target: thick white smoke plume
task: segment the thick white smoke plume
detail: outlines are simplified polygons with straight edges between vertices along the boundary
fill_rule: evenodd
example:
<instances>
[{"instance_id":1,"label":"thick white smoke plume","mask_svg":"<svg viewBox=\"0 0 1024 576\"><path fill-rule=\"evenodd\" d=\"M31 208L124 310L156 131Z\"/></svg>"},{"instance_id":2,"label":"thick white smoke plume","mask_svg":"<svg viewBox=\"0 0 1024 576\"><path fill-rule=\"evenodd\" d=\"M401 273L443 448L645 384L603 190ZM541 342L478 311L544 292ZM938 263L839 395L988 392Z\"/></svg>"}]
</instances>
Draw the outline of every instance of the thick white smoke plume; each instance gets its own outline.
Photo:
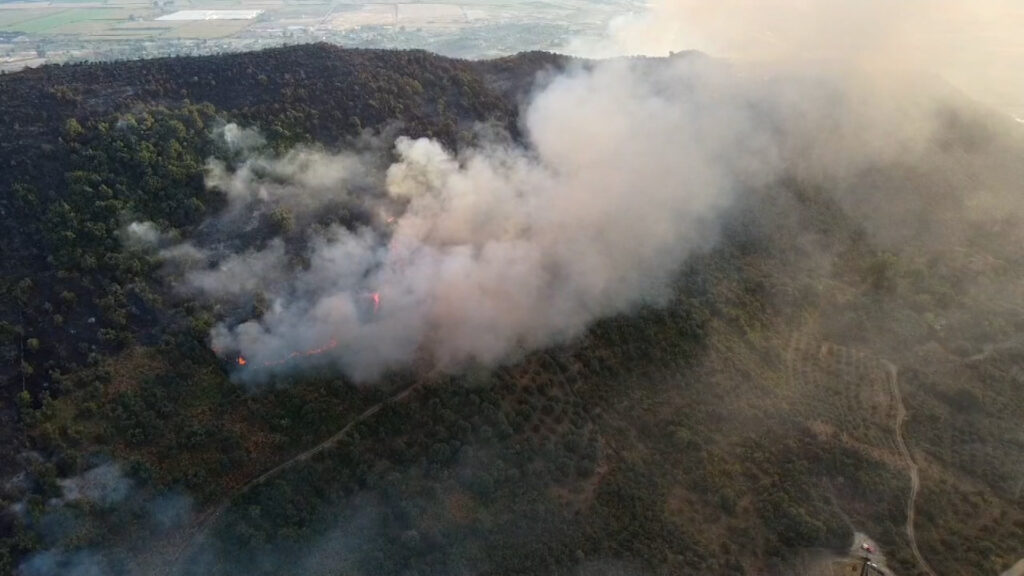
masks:
<instances>
[{"instance_id":1,"label":"thick white smoke plume","mask_svg":"<svg viewBox=\"0 0 1024 576\"><path fill-rule=\"evenodd\" d=\"M155 223L148 221L133 221L124 229L124 241L128 244L137 247L146 247L158 245L161 239L161 234Z\"/></svg>"},{"instance_id":2,"label":"thick white smoke plume","mask_svg":"<svg viewBox=\"0 0 1024 576\"><path fill-rule=\"evenodd\" d=\"M912 155L927 142L930 109L907 97L879 106L877 90L854 89L835 78L755 75L700 57L680 57L667 62L613 61L563 75L538 92L524 111L525 147L497 137L456 154L432 140L399 138L393 144L397 162L385 168L368 154L297 151L279 158L257 156L234 171L214 162L208 183L229 193L228 222L244 222L254 202L287 208L291 218L303 222L333 199L359 198L364 208L376 213L377 223L351 230L336 225L299 231L310 239L303 254L292 254L276 239L259 250L222 256L214 268L190 271L186 284L211 298L227 300L258 292L268 302L263 316L237 325L225 322L212 330L213 349L238 351L247 361L246 377L254 378L312 363L334 363L358 380L372 379L387 369L418 360L443 369L504 360L520 352L570 339L596 319L662 300L686 256L714 242L718 218L737 195L780 176L784 170L837 174L898 154Z\"/></svg>"},{"instance_id":3,"label":"thick white smoke plume","mask_svg":"<svg viewBox=\"0 0 1024 576\"><path fill-rule=\"evenodd\" d=\"M379 226L350 231L335 225L313 239L306 266L293 270L280 242L270 242L263 250L225 257L215 269L189 273L187 284L214 298L230 298L244 292L262 291L271 305L262 318L235 326L219 324L212 333L213 348L239 351L258 372L293 369L290 354L328 348L314 360L340 363L355 379L372 379L383 370L421 358L446 370L471 362L494 363L518 352L570 338L596 319L664 298L669 282L687 255L714 240L716 219L740 188L751 187L775 172L778 148L749 99L747 81L719 71L709 75L706 62L696 59L645 72L625 61L561 76L537 95L525 113L528 148L499 139L456 154L434 141L398 138L393 147L399 160L378 175L385 196L367 195L367 202L380 212ZM257 158L231 173L218 164L211 169L210 184L228 191L231 211L244 211L245 202L278 198L301 220L303 210L315 210L321 201L298 202L295 198L349 197L353 183L373 181L373 164L350 154L291 154L278 159Z\"/></svg>"},{"instance_id":4,"label":"thick white smoke plume","mask_svg":"<svg viewBox=\"0 0 1024 576\"><path fill-rule=\"evenodd\" d=\"M575 38L564 50L578 56L603 58L624 55L666 56L670 51L694 49L731 60L784 63L806 69L811 66L848 68L853 64L876 71L904 74L909 70L937 74L971 96L1010 113L1024 122L1024 44L1019 40L1024 24L1024 4L1017 0L775 0L652 0L644 9L613 19L604 38Z\"/></svg>"}]
</instances>

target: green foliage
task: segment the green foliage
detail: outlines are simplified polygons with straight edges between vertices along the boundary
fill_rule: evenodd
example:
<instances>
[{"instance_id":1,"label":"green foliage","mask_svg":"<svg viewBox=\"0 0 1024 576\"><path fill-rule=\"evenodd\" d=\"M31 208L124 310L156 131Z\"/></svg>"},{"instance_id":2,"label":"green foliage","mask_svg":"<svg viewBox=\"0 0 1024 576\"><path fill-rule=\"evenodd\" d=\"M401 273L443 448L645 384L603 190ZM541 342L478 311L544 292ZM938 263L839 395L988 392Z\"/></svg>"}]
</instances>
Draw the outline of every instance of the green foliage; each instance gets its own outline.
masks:
<instances>
[{"instance_id":1,"label":"green foliage","mask_svg":"<svg viewBox=\"0 0 1024 576\"><path fill-rule=\"evenodd\" d=\"M75 140L83 134L83 128L76 119L70 117L65 124L65 137L69 140Z\"/></svg>"},{"instance_id":2,"label":"green foliage","mask_svg":"<svg viewBox=\"0 0 1024 576\"><path fill-rule=\"evenodd\" d=\"M274 210L270 215L270 219L273 232L278 235L290 233L294 226L294 215L287 209L282 207Z\"/></svg>"},{"instance_id":3,"label":"green foliage","mask_svg":"<svg viewBox=\"0 0 1024 576\"><path fill-rule=\"evenodd\" d=\"M174 110L154 109L139 116L127 115L91 124L71 156L66 176L67 194L50 208L45 217L47 234L51 242L50 251L56 265L66 270L94 271L99 268L111 272L119 270L124 259L118 234L125 216L152 221L166 230L193 225L203 217L208 196L202 181L203 166L210 149L207 124L214 116L213 108L192 106Z\"/></svg>"},{"instance_id":4,"label":"green foliage","mask_svg":"<svg viewBox=\"0 0 1024 576\"><path fill-rule=\"evenodd\" d=\"M1017 355L986 346L996 333L1012 334L1024 321L969 300L963 265L925 245L876 246L830 191L805 182L786 180L737 206L726 218L719 247L690 260L665 302L598 322L576 341L493 370L480 367L460 377L401 372L360 390L327 371L299 371L255 392L230 381L231 367L205 347L211 326L235 312L177 300L146 249L126 247L120 234L128 221L151 220L160 230L185 239L225 200L202 185L205 159L216 152L210 128L224 119L258 127L278 153L302 141L334 146L398 120L410 136L432 135L455 147L458 128L489 119L516 131L516 105L538 70L563 62L549 54L469 64L416 52L344 51L316 45L251 54L41 69L0 82L0 130L20 146L0 148L0 208L20 225L0 229L0 242L13 257L1 274L0 345L11 360L3 392L18 408L25 447L44 457L28 471L32 484L24 499L39 518L60 491L59 479L79 473L98 454L113 456L140 487L139 501L112 511L82 507L61 546L149 545L141 502L170 489L188 491L203 512L228 507L210 531L220 573L288 573L336 545L351 572L378 574L574 574L587 562L619 561L642 572L673 574L779 572L808 546L842 551L854 525L878 539L898 573L916 570L903 530L908 478L893 444L891 398L877 378L880 357L898 363L910 414L906 428L912 451L924 464L918 529L924 554L954 571L1004 569L1024 535L1016 454L1022 403ZM332 436L394 392L415 385L418 389L352 425L336 444L253 485L250 481ZM9 571L37 544L34 530L16 522L0 539L0 572ZM280 208L260 223L270 233L296 236L294 215ZM937 376L929 356L935 349L956 378ZM1002 255L980 231L968 248ZM261 315L271 304L257 293L245 314ZM807 262L827 262L825 274Z\"/></svg>"}]
</instances>

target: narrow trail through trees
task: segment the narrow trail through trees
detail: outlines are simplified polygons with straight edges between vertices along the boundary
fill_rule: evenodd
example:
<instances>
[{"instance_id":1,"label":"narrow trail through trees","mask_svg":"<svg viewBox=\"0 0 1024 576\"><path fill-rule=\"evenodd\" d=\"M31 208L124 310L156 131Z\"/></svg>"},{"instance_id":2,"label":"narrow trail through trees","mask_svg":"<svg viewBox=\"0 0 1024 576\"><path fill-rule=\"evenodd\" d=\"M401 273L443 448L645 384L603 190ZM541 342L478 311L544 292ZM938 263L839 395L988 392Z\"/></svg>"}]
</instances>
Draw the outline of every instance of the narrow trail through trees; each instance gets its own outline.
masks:
<instances>
[{"instance_id":1,"label":"narrow trail through trees","mask_svg":"<svg viewBox=\"0 0 1024 576\"><path fill-rule=\"evenodd\" d=\"M897 409L894 427L898 447L907 465L911 483L911 489L907 503L907 510L906 531L912 551L918 563L925 572L931 576L937 576L934 571L922 556L918 547L915 529L916 500L920 487L919 469L912 457L904 439L902 428L906 416L906 412L899 389L898 380L898 369L892 362L881 360L887 371Z\"/></svg>"},{"instance_id":2,"label":"narrow trail through trees","mask_svg":"<svg viewBox=\"0 0 1024 576\"><path fill-rule=\"evenodd\" d=\"M418 382L369 407L332 435L313 447L292 457L251 480L237 489L219 505L196 519L183 533L172 562L166 564L170 574L180 573L180 562L189 557L196 546L203 542L208 531L230 506L232 502L256 486L309 459L337 445L353 427L373 417L385 404L401 401L422 384ZM922 569L930 576L938 576L920 553L915 532L916 500L920 487L919 470L906 444L903 434L903 426L906 416L906 411L899 388L897 366L887 360L878 359L886 371L893 399L896 404L896 413L893 426L898 449L907 467L911 482L911 489L907 501L907 516L905 528L913 555ZM792 342L786 356L791 372L794 367L794 352ZM564 383L569 384L560 367L557 371ZM576 390L568 384L569 391L575 396Z\"/></svg>"},{"instance_id":3,"label":"narrow trail through trees","mask_svg":"<svg viewBox=\"0 0 1024 576\"><path fill-rule=\"evenodd\" d=\"M386 404L403 400L423 383L418 381L371 406L350 421L342 428L326 439L309 449L294 456L247 482L225 498L222 503L197 518L181 536L181 542L172 561L166 564L170 574L180 574L179 565L181 561L188 558L196 547L203 542L208 531L217 521L235 500L256 486L300 463L308 460L314 456L337 445L353 427L373 417Z\"/></svg>"},{"instance_id":4,"label":"narrow trail through trees","mask_svg":"<svg viewBox=\"0 0 1024 576\"><path fill-rule=\"evenodd\" d=\"M869 352L859 351L825 342L809 341L804 334L795 334L791 339L785 355L788 377L791 383L802 381L816 384L821 382L821 368L808 365L806 358L819 359L827 358L843 368L842 363L847 361L851 355L862 361L868 361L884 369L892 401L895 405L895 416L893 422L893 428L897 449L910 476L910 490L907 500L905 530L913 556L920 567L929 576L936 576L936 573L924 558L919 549L915 530L916 512L916 502L920 487L920 475L919 468L913 458L904 438L903 427L907 414L899 387L899 375L897 366L888 360L875 356Z\"/></svg>"}]
</instances>

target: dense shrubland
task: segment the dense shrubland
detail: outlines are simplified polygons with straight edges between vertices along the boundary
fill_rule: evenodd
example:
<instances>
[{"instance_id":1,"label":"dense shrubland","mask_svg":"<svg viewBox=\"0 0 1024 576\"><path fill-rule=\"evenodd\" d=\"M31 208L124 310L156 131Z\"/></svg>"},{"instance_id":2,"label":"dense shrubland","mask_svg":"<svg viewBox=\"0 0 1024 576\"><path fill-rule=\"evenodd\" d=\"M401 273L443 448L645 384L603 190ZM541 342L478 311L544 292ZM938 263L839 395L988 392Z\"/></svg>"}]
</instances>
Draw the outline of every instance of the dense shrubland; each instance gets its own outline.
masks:
<instances>
[{"instance_id":1,"label":"dense shrubland","mask_svg":"<svg viewBox=\"0 0 1024 576\"><path fill-rule=\"evenodd\" d=\"M0 230L0 343L4 433L2 473L27 472L8 487L0 520L0 573L41 549L107 551L113 566L138 554L187 552L184 565L195 573L267 573L333 567L366 574L568 574L583 566L621 565L664 574L778 571L807 548L843 550L854 527L878 539L899 574L916 571L903 531L907 478L892 438L893 407L878 359L899 363L908 410L907 437L923 471L918 530L923 553L944 573L994 573L1022 553L1024 519L1019 484L1021 439L1013 425L1024 406L1014 351L998 351L965 365L964 357L982 353L995 332L1021 323L961 295L966 278L954 259L933 273L936 255L918 245L879 245L828 191L799 180L784 181L730 211L718 247L689 261L668 304L600 321L573 343L460 375L398 371L361 388L323 368L281 377L256 393L230 380L233 363L207 348L208 329L228 311L192 301L171 289L152 252L123 241L129 221L152 221L174 238L188 238L226 199L203 185L205 160L219 152L211 134L223 121L258 127L274 151L309 142L333 148L400 120L402 133L435 136L452 148L467 137L474 122L492 121L516 134L516 99L538 71L565 61L540 53L486 63L459 62L419 52L352 51L314 45L230 56L51 67L0 77L0 209L11 225ZM80 502L54 504L65 481L110 460L118 463L133 487L128 498L112 506ZM196 546L156 544L167 532L147 524L151 507L169 494L186 494L195 514L182 522L209 537ZM329 449L256 485L250 480L323 440L381 401L383 406ZM808 245L831 263L826 273L808 264ZM973 313L997 328L971 331ZM980 233L972 249L995 253ZM58 520L69 528L58 535L43 528ZM225 505L209 526L196 519ZM938 331L942 317L964 329ZM398 402L385 399L412 386L416 389Z\"/></svg>"}]
</instances>

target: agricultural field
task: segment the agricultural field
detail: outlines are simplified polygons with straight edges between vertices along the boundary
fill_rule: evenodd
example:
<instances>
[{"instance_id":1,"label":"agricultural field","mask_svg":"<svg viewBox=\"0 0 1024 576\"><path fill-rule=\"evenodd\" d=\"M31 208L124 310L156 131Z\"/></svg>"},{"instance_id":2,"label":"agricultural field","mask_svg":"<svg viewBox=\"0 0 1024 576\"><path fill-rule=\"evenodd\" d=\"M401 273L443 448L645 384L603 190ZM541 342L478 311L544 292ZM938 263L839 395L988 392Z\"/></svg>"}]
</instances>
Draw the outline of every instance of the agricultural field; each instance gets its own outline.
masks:
<instances>
[{"instance_id":1,"label":"agricultural field","mask_svg":"<svg viewBox=\"0 0 1024 576\"><path fill-rule=\"evenodd\" d=\"M244 20L211 20L207 21L182 22L169 28L163 35L167 37L198 39L208 39L227 38L240 33L247 29L252 24Z\"/></svg>"},{"instance_id":2,"label":"agricultural field","mask_svg":"<svg viewBox=\"0 0 1024 576\"><path fill-rule=\"evenodd\" d=\"M68 34L85 35L102 32L121 23L144 19L153 13L153 8L145 5L117 4L106 5L102 4L90 4L85 7L71 7L65 8L48 4L45 8L35 9L22 4L17 8L0 9L0 31L45 35L50 34Z\"/></svg>"},{"instance_id":3,"label":"agricultural field","mask_svg":"<svg viewBox=\"0 0 1024 576\"><path fill-rule=\"evenodd\" d=\"M561 0L527 2L465 0L449 2L381 2L262 0L251 2L239 0L159 0L153 3L136 0L0 2L0 66L13 71L23 62L33 65L50 62L117 59L127 57L200 54L264 48L285 43L326 41L351 47L421 48L446 55L467 58L486 58L531 49L556 51L570 45L570 39L601 34L613 16L640 6L635 0L604 2ZM41 61L13 56L27 45L34 46Z\"/></svg>"}]
</instances>

